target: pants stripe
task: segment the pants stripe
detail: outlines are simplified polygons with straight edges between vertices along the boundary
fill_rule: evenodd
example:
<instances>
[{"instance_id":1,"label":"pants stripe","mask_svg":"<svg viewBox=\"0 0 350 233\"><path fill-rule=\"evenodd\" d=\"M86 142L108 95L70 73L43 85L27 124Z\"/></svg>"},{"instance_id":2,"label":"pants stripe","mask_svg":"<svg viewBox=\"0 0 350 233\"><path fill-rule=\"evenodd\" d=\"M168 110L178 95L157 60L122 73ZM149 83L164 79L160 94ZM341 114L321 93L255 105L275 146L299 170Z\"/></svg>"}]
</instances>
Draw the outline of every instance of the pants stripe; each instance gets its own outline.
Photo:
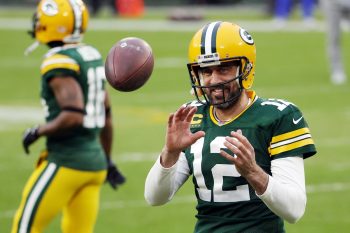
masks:
<instances>
[{"instance_id":1,"label":"pants stripe","mask_svg":"<svg viewBox=\"0 0 350 233\"><path fill-rule=\"evenodd\" d=\"M38 202L41 198L43 192L46 188L48 184L51 180L57 169L57 168L56 164L50 162L34 186L32 190L27 199L27 201L24 207L24 208L21 219L19 223L19 228L18 232L21 233L27 233L30 226L33 220L33 213L36 210Z\"/></svg>"}]
</instances>

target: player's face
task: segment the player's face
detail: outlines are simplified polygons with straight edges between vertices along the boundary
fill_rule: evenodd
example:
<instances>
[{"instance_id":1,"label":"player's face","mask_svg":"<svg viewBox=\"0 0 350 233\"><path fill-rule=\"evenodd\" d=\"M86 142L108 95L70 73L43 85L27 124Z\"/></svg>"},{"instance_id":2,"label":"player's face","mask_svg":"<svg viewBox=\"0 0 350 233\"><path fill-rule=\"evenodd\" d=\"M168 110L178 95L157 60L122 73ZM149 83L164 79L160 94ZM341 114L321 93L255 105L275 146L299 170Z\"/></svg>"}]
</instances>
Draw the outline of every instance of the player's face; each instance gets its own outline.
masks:
<instances>
[{"instance_id":1,"label":"player's face","mask_svg":"<svg viewBox=\"0 0 350 233\"><path fill-rule=\"evenodd\" d=\"M219 108L227 108L231 106L235 103L239 96L240 92L239 84L237 79L235 79L238 75L238 71L239 67L234 65L227 64L223 64L223 65L207 67L202 68L199 70L199 74L202 78L203 86L207 86L203 90L209 99L212 105L216 105Z\"/></svg>"}]
</instances>

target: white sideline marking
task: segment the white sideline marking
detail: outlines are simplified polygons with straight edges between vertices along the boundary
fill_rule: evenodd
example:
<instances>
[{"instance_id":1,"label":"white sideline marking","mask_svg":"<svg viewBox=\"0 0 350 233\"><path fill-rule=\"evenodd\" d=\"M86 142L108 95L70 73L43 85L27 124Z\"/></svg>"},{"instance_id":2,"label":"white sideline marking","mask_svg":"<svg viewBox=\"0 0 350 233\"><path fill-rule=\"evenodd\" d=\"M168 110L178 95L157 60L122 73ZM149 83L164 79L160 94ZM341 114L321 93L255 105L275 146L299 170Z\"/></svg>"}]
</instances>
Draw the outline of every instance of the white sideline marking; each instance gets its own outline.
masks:
<instances>
[{"instance_id":1,"label":"white sideline marking","mask_svg":"<svg viewBox=\"0 0 350 233\"><path fill-rule=\"evenodd\" d=\"M100 204L100 208L103 212L103 210L119 209L128 208L141 208L150 207L145 200L125 200L123 201L105 201ZM313 193L317 194L319 193L336 192L340 192L350 190L350 183L324 183L326 184L311 185L307 185L306 189L308 193ZM184 196L175 196L173 200L166 205L179 205L191 203L195 204L196 202L195 195L188 195ZM0 219L12 218L15 214L15 210L6 210L0 212Z\"/></svg>"},{"instance_id":2,"label":"white sideline marking","mask_svg":"<svg viewBox=\"0 0 350 233\"><path fill-rule=\"evenodd\" d=\"M189 31L193 32L207 23L209 22L204 20L196 21L181 21L159 20L141 20L133 19L135 20L121 19L91 19L89 23L89 30L94 31L113 31L117 30L122 31L130 31L134 30L141 31L155 31L153 32L162 31ZM301 20L288 20L284 26L272 20L258 20L254 21L248 20L237 20L236 23L251 32L277 32L281 31L292 32L305 32L312 31L325 32L325 23L322 21L317 21L312 25L307 25ZM0 18L0 28L10 30L22 30L31 28L31 19L19 18L15 19L11 18ZM348 31L348 29L342 27L342 29Z\"/></svg>"},{"instance_id":3,"label":"white sideline marking","mask_svg":"<svg viewBox=\"0 0 350 233\"><path fill-rule=\"evenodd\" d=\"M24 121L28 122L37 121L35 122L40 121L44 119L44 114L42 109L40 108L29 107L23 106L0 106L0 121L3 123L16 123L19 121Z\"/></svg>"}]
</instances>

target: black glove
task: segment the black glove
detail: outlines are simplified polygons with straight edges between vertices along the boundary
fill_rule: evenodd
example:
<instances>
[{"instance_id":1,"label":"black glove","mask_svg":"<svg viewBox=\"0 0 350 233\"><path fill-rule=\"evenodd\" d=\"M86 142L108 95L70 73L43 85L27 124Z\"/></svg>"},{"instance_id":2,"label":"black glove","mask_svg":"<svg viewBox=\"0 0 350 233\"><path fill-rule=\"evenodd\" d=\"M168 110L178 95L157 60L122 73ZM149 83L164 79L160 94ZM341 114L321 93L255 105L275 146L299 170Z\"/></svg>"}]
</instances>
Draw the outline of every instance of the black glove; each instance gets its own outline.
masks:
<instances>
[{"instance_id":1,"label":"black glove","mask_svg":"<svg viewBox=\"0 0 350 233\"><path fill-rule=\"evenodd\" d=\"M23 135L22 141L24 149L27 155L28 153L29 155L29 146L33 143L39 138L38 131L39 126L37 126L35 127L26 129Z\"/></svg>"},{"instance_id":2,"label":"black glove","mask_svg":"<svg viewBox=\"0 0 350 233\"><path fill-rule=\"evenodd\" d=\"M125 183L126 179L121 173L116 166L114 162L110 159L108 159L108 167L106 181L110 184L113 189L117 189L118 186L124 183Z\"/></svg>"}]
</instances>

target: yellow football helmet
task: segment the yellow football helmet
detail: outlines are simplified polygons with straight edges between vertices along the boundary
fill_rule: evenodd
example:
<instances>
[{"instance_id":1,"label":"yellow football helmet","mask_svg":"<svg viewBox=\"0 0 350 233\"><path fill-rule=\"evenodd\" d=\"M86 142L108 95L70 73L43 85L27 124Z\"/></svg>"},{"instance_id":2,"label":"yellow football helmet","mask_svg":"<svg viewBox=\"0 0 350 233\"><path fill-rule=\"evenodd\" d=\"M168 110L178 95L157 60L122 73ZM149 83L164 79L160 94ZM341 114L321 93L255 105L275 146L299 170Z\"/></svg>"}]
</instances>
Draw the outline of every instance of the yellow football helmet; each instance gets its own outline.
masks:
<instances>
[{"instance_id":1,"label":"yellow football helmet","mask_svg":"<svg viewBox=\"0 0 350 233\"><path fill-rule=\"evenodd\" d=\"M204 67L221 65L227 62L231 62L239 66L239 74L230 81L238 80L241 89L248 89L252 87L255 73L256 49L253 38L251 36L246 30L235 24L227 22L213 22L206 25L196 32L189 45L188 56L189 62L187 65L191 80L193 91L199 101L202 102L199 97L201 97L204 93L203 88L209 88L202 85L202 81L198 72L200 68ZM211 104L207 97L204 94L205 102Z\"/></svg>"},{"instance_id":2,"label":"yellow football helmet","mask_svg":"<svg viewBox=\"0 0 350 233\"><path fill-rule=\"evenodd\" d=\"M89 17L87 8L85 4L80 0L41 0L39 3L36 11L33 18L33 30L30 32L35 39L39 42L45 44L52 42L60 41L64 43L73 43L80 42L85 31L87 27Z\"/></svg>"}]
</instances>

